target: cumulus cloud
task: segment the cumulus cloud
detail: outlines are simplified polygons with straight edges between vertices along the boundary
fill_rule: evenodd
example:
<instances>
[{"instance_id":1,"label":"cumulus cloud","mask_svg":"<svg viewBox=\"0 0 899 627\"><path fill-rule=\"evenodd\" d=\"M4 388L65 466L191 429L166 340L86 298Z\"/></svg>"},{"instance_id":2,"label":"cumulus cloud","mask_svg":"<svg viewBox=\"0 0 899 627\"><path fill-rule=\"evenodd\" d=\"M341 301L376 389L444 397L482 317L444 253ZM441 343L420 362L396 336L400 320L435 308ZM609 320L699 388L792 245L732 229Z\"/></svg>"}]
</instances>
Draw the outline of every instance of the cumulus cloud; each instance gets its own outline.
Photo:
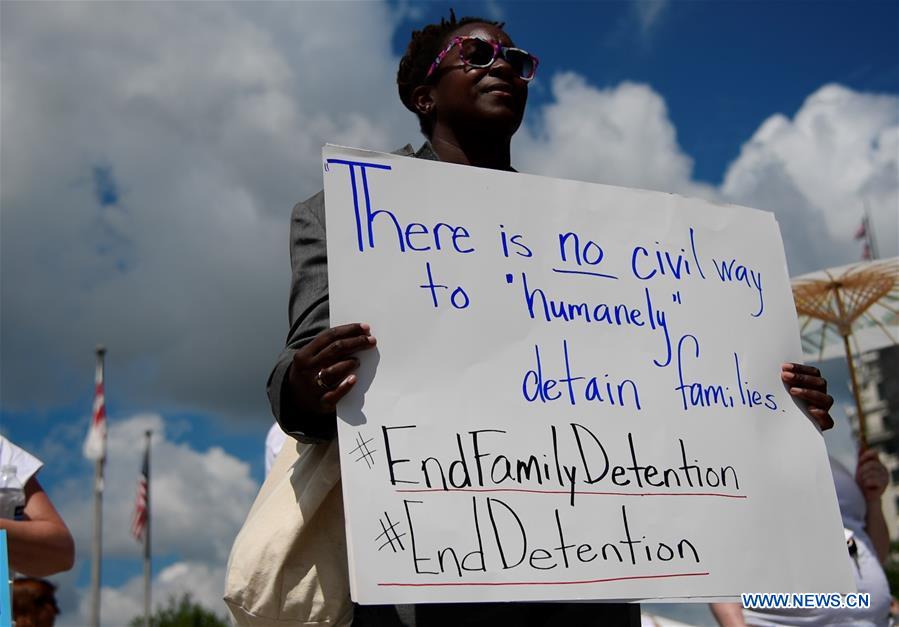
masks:
<instances>
[{"instance_id":1,"label":"cumulus cloud","mask_svg":"<svg viewBox=\"0 0 899 627\"><path fill-rule=\"evenodd\" d=\"M291 204L320 189L319 154L325 141L391 150L416 136L414 119L398 106L390 80L397 64L389 45L395 18L383 3L181 4L3 4L2 71L2 232L2 394L6 409L42 404L44 389L73 390L98 340L109 345L108 365L122 395L139 404L209 411L242 418L267 415L263 383L286 334L287 228Z\"/></svg>"},{"instance_id":2,"label":"cumulus cloud","mask_svg":"<svg viewBox=\"0 0 899 627\"><path fill-rule=\"evenodd\" d=\"M780 114L773 115L762 123L751 139L744 145L738 158L728 169L722 187L723 193L734 201L775 211L784 231L793 273L799 274L826 266L843 264L858 259L859 246L851 240L866 206L869 210L882 257L899 255L899 105L897 96L860 93L838 85L826 85L810 95L792 119Z\"/></svg>"},{"instance_id":3,"label":"cumulus cloud","mask_svg":"<svg viewBox=\"0 0 899 627\"><path fill-rule=\"evenodd\" d=\"M156 414L145 414L110 422L104 496L104 558L140 559L141 545L129 534L146 429L153 432L151 447L151 498L153 551L157 558L177 556L178 562L160 571L153 582L156 602L164 603L170 594L189 590L200 601L215 611L223 614L221 599L225 564L233 541L258 490L258 484L251 478L249 465L215 446L203 452L169 439L163 419ZM92 481L80 475L53 487L52 497L76 540L78 561L74 572L59 579L61 604L71 625L84 624L89 613L89 594L75 587L74 574L89 562L92 537L93 511ZM143 611L143 586L141 576L118 587L104 587L102 596L104 624L121 625ZM71 428L52 433L53 447L68 436L75 439ZM65 462L61 456L54 458L54 464Z\"/></svg>"},{"instance_id":4,"label":"cumulus cloud","mask_svg":"<svg viewBox=\"0 0 899 627\"><path fill-rule=\"evenodd\" d=\"M220 616L227 616L227 609L222 600L225 565L214 567L204 563L186 561L173 564L165 568L154 577L152 582L153 610L166 606L171 598L180 599L186 591L190 592L192 600ZM118 587L103 587L101 594L101 621L107 625L127 625L134 617L143 616L144 608L144 586L143 577L135 577ZM83 594L72 611L64 611L55 624L59 627L80 627L88 623L90 612L90 594Z\"/></svg>"},{"instance_id":5,"label":"cumulus cloud","mask_svg":"<svg viewBox=\"0 0 899 627\"><path fill-rule=\"evenodd\" d=\"M742 148L740 156L729 167L722 185L717 188L692 180L693 159L681 149L663 97L647 85L626 82L601 90L574 72L563 72L552 77L550 102L537 111L532 127L523 129L516 141L516 152L523 170L552 176L679 193L770 210L776 214L784 236L790 268L794 275L859 259L860 247L852 238L866 206L870 211L881 256L899 255L899 177L899 100L896 96L860 93L838 85L827 85L812 93L792 119L778 113L768 118Z\"/></svg>"},{"instance_id":6,"label":"cumulus cloud","mask_svg":"<svg viewBox=\"0 0 899 627\"><path fill-rule=\"evenodd\" d=\"M221 564L226 560L233 540L258 489L258 484L251 478L249 465L215 446L204 452L167 440L164 420L158 415L148 414L110 422L104 496L104 555L108 557L139 557L140 546L129 533L146 429L153 432L151 448L153 539L154 551L161 555L178 555L185 559ZM92 508L91 483L78 477L54 490L53 499L69 525L82 556L88 557L92 530Z\"/></svg>"},{"instance_id":7,"label":"cumulus cloud","mask_svg":"<svg viewBox=\"0 0 899 627\"><path fill-rule=\"evenodd\" d=\"M693 161L678 145L675 128L669 117L664 99L648 85L626 82L610 88L601 89L589 84L584 78L573 72L561 72L551 79L551 100L538 111L532 128L525 128L516 139L516 151L521 168L535 173L587 181L707 196L714 194L710 188L691 181Z\"/></svg>"}]
</instances>

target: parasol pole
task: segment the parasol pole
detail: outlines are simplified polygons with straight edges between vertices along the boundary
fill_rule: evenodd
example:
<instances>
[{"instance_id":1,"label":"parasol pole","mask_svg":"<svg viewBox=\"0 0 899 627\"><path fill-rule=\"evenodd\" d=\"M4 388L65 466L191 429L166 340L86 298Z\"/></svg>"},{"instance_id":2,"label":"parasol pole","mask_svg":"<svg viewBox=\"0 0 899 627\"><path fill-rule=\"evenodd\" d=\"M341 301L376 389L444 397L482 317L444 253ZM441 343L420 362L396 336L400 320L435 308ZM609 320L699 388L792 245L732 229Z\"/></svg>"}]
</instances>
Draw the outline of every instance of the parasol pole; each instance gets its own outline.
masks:
<instances>
[{"instance_id":1,"label":"parasol pole","mask_svg":"<svg viewBox=\"0 0 899 627\"><path fill-rule=\"evenodd\" d=\"M838 282L834 282L834 294L840 319L839 329L843 342L849 369L851 385L856 407L856 411L859 422L859 442L862 449L867 448L867 441L866 418L862 407L859 389L849 339L851 332L851 325L846 322L846 317L840 293L842 285Z\"/></svg>"}]
</instances>

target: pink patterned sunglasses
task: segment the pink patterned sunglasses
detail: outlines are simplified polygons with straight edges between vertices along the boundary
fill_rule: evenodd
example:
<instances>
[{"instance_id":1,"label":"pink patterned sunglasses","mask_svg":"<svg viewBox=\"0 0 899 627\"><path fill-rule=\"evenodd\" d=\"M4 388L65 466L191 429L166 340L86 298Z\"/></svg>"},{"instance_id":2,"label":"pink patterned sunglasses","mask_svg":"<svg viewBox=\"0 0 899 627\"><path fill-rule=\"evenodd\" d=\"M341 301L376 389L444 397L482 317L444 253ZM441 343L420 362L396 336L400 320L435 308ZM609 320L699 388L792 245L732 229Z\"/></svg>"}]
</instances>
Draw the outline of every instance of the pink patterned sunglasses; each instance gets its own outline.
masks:
<instances>
[{"instance_id":1,"label":"pink patterned sunglasses","mask_svg":"<svg viewBox=\"0 0 899 627\"><path fill-rule=\"evenodd\" d=\"M486 68L491 66L500 55L512 68L521 79L529 81L534 78L539 61L537 57L519 48L505 46L495 42L472 36L458 36L453 38L447 47L439 53L426 74L425 80L429 79L452 48L458 45L460 49L460 57L463 63L467 66L478 68Z\"/></svg>"}]
</instances>

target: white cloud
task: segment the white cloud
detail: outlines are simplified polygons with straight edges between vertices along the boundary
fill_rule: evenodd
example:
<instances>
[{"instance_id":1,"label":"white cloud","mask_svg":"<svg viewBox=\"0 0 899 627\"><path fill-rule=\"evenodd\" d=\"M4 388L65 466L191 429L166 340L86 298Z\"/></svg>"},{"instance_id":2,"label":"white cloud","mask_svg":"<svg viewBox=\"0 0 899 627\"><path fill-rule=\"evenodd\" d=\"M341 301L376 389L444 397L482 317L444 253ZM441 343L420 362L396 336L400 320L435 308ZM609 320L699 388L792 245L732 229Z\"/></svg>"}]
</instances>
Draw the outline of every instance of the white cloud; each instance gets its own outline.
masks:
<instances>
[{"instance_id":1,"label":"white cloud","mask_svg":"<svg viewBox=\"0 0 899 627\"><path fill-rule=\"evenodd\" d=\"M104 498L104 555L108 557L139 557L141 548L130 534L130 525L144 443L144 431L153 430L151 449L151 476L152 538L155 553L211 563L223 563L227 558L233 540L248 511L259 485L251 478L249 465L214 446L204 452L167 440L164 420L159 415L147 414L110 422ZM92 507L91 482L79 478L73 479L54 490L53 499L71 528L81 558L88 558L91 544Z\"/></svg>"},{"instance_id":2,"label":"white cloud","mask_svg":"<svg viewBox=\"0 0 899 627\"><path fill-rule=\"evenodd\" d=\"M397 65L389 44L395 18L381 3L158 4L3 4L2 71L2 289L3 397L6 408L41 405L48 387L73 395L98 340L109 345L108 365L117 393L137 404L196 409L243 417L268 415L263 386L286 332L288 214L293 203L320 189L319 153L325 140L389 150L417 137L415 119L398 104L391 78ZM112 175L119 202L101 207L95 194L93 173L100 166Z\"/></svg>"},{"instance_id":3,"label":"white cloud","mask_svg":"<svg viewBox=\"0 0 899 627\"><path fill-rule=\"evenodd\" d=\"M779 113L768 118L744 146L739 157L728 169L721 191L734 201L775 211L785 233L792 272L797 274L858 259L860 248L852 239L866 204L870 209L881 256L899 255L899 100L896 96L860 93L838 85L826 85L810 95L792 120Z\"/></svg>"},{"instance_id":4,"label":"white cloud","mask_svg":"<svg viewBox=\"0 0 899 627\"><path fill-rule=\"evenodd\" d=\"M664 98L647 85L625 82L613 88L600 89L591 85L581 76L572 72L562 72L551 79L551 101L536 113L534 127L524 129L515 140L516 153L522 169L536 173L595 182L707 196L713 194L711 189L691 181L693 161L677 144L676 129L669 118Z\"/></svg>"},{"instance_id":5,"label":"white cloud","mask_svg":"<svg viewBox=\"0 0 899 627\"><path fill-rule=\"evenodd\" d=\"M227 617L228 611L222 600L225 571L223 565L213 566L203 563L185 561L175 563L165 568L154 577L152 583L152 611L167 606L171 598L180 599L185 592L189 592L193 601L220 616ZM134 618L144 614L144 582L142 576L138 576L117 587L103 587L101 594L101 622L105 625L125 626ZM60 627L80 627L88 623L90 613L90 594L81 594L77 606L68 611L64 609L56 624Z\"/></svg>"},{"instance_id":6,"label":"white cloud","mask_svg":"<svg viewBox=\"0 0 899 627\"><path fill-rule=\"evenodd\" d=\"M824 86L810 96L792 120L780 114L769 117L743 147L739 158L730 166L720 189L692 180L692 160L680 147L663 98L649 86L627 82L601 90L573 72L564 72L551 78L551 101L535 114L533 127L523 129L515 143L518 162L526 171L554 176L680 193L770 210L776 214L783 233L791 270L794 275L825 267L844 264L859 258L860 245L852 239L866 203L870 209L881 256L899 255L899 161L899 97L861 93L836 85Z\"/></svg>"},{"instance_id":7,"label":"white cloud","mask_svg":"<svg viewBox=\"0 0 899 627\"><path fill-rule=\"evenodd\" d=\"M154 413L110 421L104 497L103 544L104 558L140 559L142 547L129 533L146 430L152 430L151 457L151 500L153 552L157 559L177 556L178 562L161 570L154 580L154 599L163 605L170 595L190 591L198 601L222 615L225 609L221 602L225 565L233 541L260 487L250 475L249 465L215 446L203 452L168 439L164 420ZM87 572L91 554L93 514L92 480L80 475L52 488L52 497L75 538L77 550L76 565L72 572L57 578L64 624L79 625L86 621L89 610L89 596L86 589L75 588L75 576L78 571ZM117 587L105 586L102 593L103 624L122 625L143 610L143 577L136 577ZM48 440L56 441L70 433L71 429L60 429L49 435ZM57 457L53 463L66 461Z\"/></svg>"}]
</instances>

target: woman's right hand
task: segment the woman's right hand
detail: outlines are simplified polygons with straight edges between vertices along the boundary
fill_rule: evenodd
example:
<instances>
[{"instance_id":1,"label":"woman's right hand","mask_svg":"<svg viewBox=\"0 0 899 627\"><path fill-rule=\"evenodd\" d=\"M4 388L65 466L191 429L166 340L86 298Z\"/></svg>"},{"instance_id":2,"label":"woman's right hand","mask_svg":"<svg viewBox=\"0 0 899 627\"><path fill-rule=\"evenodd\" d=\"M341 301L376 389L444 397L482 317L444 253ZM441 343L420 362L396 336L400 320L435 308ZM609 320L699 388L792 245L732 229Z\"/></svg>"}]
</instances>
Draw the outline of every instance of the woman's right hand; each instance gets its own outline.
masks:
<instances>
[{"instance_id":1,"label":"woman's right hand","mask_svg":"<svg viewBox=\"0 0 899 627\"><path fill-rule=\"evenodd\" d=\"M376 341L371 334L369 325L364 323L353 323L330 328L320 333L310 342L295 353L288 375L288 382L297 408L303 413L326 414L334 412L338 401L347 394L357 380L355 373L360 361L353 354L375 347Z\"/></svg>"}]
</instances>

